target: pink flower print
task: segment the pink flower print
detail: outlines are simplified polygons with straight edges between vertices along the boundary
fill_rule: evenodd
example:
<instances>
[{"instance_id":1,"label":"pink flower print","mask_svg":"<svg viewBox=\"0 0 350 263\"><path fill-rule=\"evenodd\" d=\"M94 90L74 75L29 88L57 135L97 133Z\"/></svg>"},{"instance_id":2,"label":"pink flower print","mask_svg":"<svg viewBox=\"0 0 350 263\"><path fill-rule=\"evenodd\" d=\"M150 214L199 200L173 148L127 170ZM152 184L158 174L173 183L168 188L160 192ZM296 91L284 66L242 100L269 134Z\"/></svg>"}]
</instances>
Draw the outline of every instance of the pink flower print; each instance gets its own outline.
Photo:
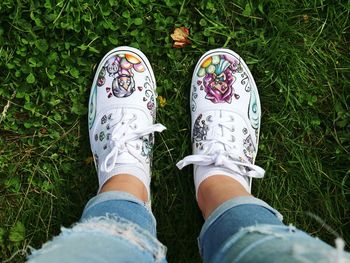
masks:
<instances>
[{"instance_id":1,"label":"pink flower print","mask_svg":"<svg viewBox=\"0 0 350 263\"><path fill-rule=\"evenodd\" d=\"M217 75L216 73L206 74L204 78L204 85L206 94L206 99L210 100L214 103L231 103L232 99L233 91L233 87L232 87L235 80L235 79L230 70L231 69L226 69L225 71L220 74Z\"/></svg>"}]
</instances>

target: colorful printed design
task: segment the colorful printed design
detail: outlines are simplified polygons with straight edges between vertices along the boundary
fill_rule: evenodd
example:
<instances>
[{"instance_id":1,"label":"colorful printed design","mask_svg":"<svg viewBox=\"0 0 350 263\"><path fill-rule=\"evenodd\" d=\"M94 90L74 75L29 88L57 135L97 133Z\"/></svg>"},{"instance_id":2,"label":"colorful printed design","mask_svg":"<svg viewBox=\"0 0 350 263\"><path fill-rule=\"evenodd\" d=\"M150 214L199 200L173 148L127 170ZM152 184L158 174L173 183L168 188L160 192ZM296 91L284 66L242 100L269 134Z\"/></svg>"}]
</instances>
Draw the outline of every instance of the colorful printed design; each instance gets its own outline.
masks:
<instances>
[{"instance_id":1,"label":"colorful printed design","mask_svg":"<svg viewBox=\"0 0 350 263\"><path fill-rule=\"evenodd\" d=\"M153 101L154 100L150 100L147 104L147 106L148 110L152 111L153 110L155 105Z\"/></svg>"},{"instance_id":2,"label":"colorful printed design","mask_svg":"<svg viewBox=\"0 0 350 263\"><path fill-rule=\"evenodd\" d=\"M90 96L89 103L89 108L88 119L89 129L91 129L94 123L96 115L96 111L97 95L97 88L98 87L94 86Z\"/></svg>"},{"instance_id":3,"label":"colorful printed design","mask_svg":"<svg viewBox=\"0 0 350 263\"><path fill-rule=\"evenodd\" d=\"M135 90L135 82L132 76L126 75L127 74L122 74L113 80L112 85L112 91L114 96L119 98L126 97L130 96Z\"/></svg>"},{"instance_id":4,"label":"colorful printed design","mask_svg":"<svg viewBox=\"0 0 350 263\"><path fill-rule=\"evenodd\" d=\"M197 142L196 143L197 148L199 144L198 142L199 142L206 139L206 136L209 129L207 124L205 120L202 120L202 114L200 114L195 121L193 129L193 142Z\"/></svg>"},{"instance_id":5,"label":"colorful printed design","mask_svg":"<svg viewBox=\"0 0 350 263\"><path fill-rule=\"evenodd\" d=\"M245 90L246 92L250 92L251 90L251 86L248 84L250 84L248 75L246 74L248 73L243 72L241 75L242 78L241 83L241 84L245 86Z\"/></svg>"},{"instance_id":6,"label":"colorful printed design","mask_svg":"<svg viewBox=\"0 0 350 263\"><path fill-rule=\"evenodd\" d=\"M233 95L235 99L239 99L239 95L234 92L233 84L237 79L232 75L237 72L239 61L235 59L231 56L221 55L215 55L210 57L209 57L203 61L197 73L197 77L203 77L203 81L204 89L206 93L206 98L214 103L231 103Z\"/></svg>"},{"instance_id":7,"label":"colorful printed design","mask_svg":"<svg viewBox=\"0 0 350 263\"><path fill-rule=\"evenodd\" d=\"M100 142L101 141L103 141L105 137L105 134L102 130L99 135Z\"/></svg>"},{"instance_id":8,"label":"colorful printed design","mask_svg":"<svg viewBox=\"0 0 350 263\"><path fill-rule=\"evenodd\" d=\"M116 97L121 98L128 97L136 90L135 86L134 75L133 71L141 73L145 71L145 68L142 63L140 59L132 54L127 53L125 54L119 54L113 57L108 60L100 71L99 76L98 83L104 86L105 80L105 75L107 71L108 75L113 78L112 87L106 87L106 91L108 95L108 98L112 97L112 93Z\"/></svg>"},{"instance_id":9,"label":"colorful printed design","mask_svg":"<svg viewBox=\"0 0 350 263\"><path fill-rule=\"evenodd\" d=\"M154 143L154 139L153 134L149 134L149 136L148 137L144 136L142 139L142 146L141 155L145 157L146 157L146 163L149 163L151 159L152 151Z\"/></svg>"},{"instance_id":10,"label":"colorful printed design","mask_svg":"<svg viewBox=\"0 0 350 263\"><path fill-rule=\"evenodd\" d=\"M147 107L150 112L152 117L154 118L155 112L155 105L154 92L150 90L146 90L145 92L145 96L148 100L147 105Z\"/></svg>"},{"instance_id":11,"label":"colorful printed design","mask_svg":"<svg viewBox=\"0 0 350 263\"><path fill-rule=\"evenodd\" d=\"M192 101L191 110L194 112L195 111L197 107L196 102L196 98L198 97L197 88L195 85L193 85L192 90L192 94L191 98L192 96L191 101Z\"/></svg>"},{"instance_id":12,"label":"colorful printed design","mask_svg":"<svg viewBox=\"0 0 350 263\"><path fill-rule=\"evenodd\" d=\"M105 66L104 64L104 69L100 71L106 70L109 74L109 76L115 78L116 74L117 75L119 68L118 62L114 59L113 58L106 62Z\"/></svg>"},{"instance_id":13,"label":"colorful printed design","mask_svg":"<svg viewBox=\"0 0 350 263\"><path fill-rule=\"evenodd\" d=\"M260 121L260 113L258 109L257 98L257 96L254 90L253 89L250 93L250 98L248 110L248 117L251 123L251 126L256 130L258 130Z\"/></svg>"},{"instance_id":14,"label":"colorful printed design","mask_svg":"<svg viewBox=\"0 0 350 263\"><path fill-rule=\"evenodd\" d=\"M245 136L246 134L247 136L248 132L247 128L243 128L243 129L242 131Z\"/></svg>"},{"instance_id":15,"label":"colorful printed design","mask_svg":"<svg viewBox=\"0 0 350 263\"><path fill-rule=\"evenodd\" d=\"M106 87L106 91L108 95L108 99L109 98L113 96L112 89L110 87Z\"/></svg>"},{"instance_id":16,"label":"colorful printed design","mask_svg":"<svg viewBox=\"0 0 350 263\"><path fill-rule=\"evenodd\" d=\"M244 147L243 151L245 155L250 163L253 163L253 158L255 151L255 147L253 143L251 135L248 136L248 137L243 140L243 147Z\"/></svg>"},{"instance_id":17,"label":"colorful printed design","mask_svg":"<svg viewBox=\"0 0 350 263\"><path fill-rule=\"evenodd\" d=\"M155 101L155 97L154 88L152 88L151 81L151 79L147 76L145 79L144 87L144 92L145 96L143 97L143 101L147 102L147 107L153 119L155 119L156 115ZM143 89L143 87L141 90L139 89L141 92Z\"/></svg>"},{"instance_id":18,"label":"colorful printed design","mask_svg":"<svg viewBox=\"0 0 350 263\"><path fill-rule=\"evenodd\" d=\"M101 125L105 124L107 121L107 117L108 116L104 115L103 116L101 119Z\"/></svg>"},{"instance_id":19,"label":"colorful printed design","mask_svg":"<svg viewBox=\"0 0 350 263\"><path fill-rule=\"evenodd\" d=\"M104 85L105 83L105 76L106 72L105 68L102 68L99 74L98 80L97 81L97 85L100 87Z\"/></svg>"}]
</instances>

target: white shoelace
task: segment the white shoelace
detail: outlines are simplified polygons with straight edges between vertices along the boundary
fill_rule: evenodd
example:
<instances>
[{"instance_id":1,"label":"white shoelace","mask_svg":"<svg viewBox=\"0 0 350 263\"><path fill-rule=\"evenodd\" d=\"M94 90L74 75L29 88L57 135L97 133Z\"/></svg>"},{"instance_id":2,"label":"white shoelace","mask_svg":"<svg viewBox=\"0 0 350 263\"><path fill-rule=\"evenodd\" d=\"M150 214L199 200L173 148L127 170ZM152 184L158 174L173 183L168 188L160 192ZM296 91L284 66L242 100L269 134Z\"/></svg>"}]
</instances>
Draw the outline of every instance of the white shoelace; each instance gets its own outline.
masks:
<instances>
[{"instance_id":1,"label":"white shoelace","mask_svg":"<svg viewBox=\"0 0 350 263\"><path fill-rule=\"evenodd\" d=\"M118 122L113 129L109 143L111 151L106 157L102 165L102 171L111 172L114 168L116 164L119 155L124 152L128 152L131 156L135 157L138 161L142 162L139 149L140 149L141 145L135 144L135 140L136 140L143 136L156 132L161 132L167 128L161 124L154 124L150 126L143 129L137 129L137 125L133 123L138 117L134 114L125 114L124 112L122 118Z\"/></svg>"},{"instance_id":2,"label":"white shoelace","mask_svg":"<svg viewBox=\"0 0 350 263\"><path fill-rule=\"evenodd\" d=\"M219 130L226 129L233 131L234 127L230 125L234 120L233 115L232 117L220 118L219 120L213 121L209 119L208 124L209 129L214 131L211 135L207 135L206 139L202 141L202 146L201 146L204 150L205 154L190 155L186 157L180 161L176 164L179 169L191 164L205 166L214 164L214 166L226 168L236 174L253 178L263 178L265 171L260 167L256 165L252 164L247 160L242 161L237 152L236 147L231 144L236 139L232 136L232 142L223 137L223 135L215 131ZM225 150L215 150L216 146L218 143L224 146Z\"/></svg>"}]
</instances>

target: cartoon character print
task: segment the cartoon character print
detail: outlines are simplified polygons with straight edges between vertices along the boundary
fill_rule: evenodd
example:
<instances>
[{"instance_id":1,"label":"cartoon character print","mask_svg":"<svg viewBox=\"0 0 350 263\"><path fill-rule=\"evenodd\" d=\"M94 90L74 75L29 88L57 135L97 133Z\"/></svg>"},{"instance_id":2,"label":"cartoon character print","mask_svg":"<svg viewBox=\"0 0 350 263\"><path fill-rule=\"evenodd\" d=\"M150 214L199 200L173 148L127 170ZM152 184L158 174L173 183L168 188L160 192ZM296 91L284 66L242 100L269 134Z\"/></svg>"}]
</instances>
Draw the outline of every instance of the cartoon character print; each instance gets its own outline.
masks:
<instances>
[{"instance_id":1,"label":"cartoon character print","mask_svg":"<svg viewBox=\"0 0 350 263\"><path fill-rule=\"evenodd\" d=\"M243 140L243 145L244 149L243 151L245 155L250 163L253 163L253 158L255 151L256 150L254 145L252 139L251 135L250 135Z\"/></svg>"},{"instance_id":2,"label":"cartoon character print","mask_svg":"<svg viewBox=\"0 0 350 263\"><path fill-rule=\"evenodd\" d=\"M141 73L145 71L145 68L140 59L132 54L127 53L123 54L119 54L109 59L104 65L99 74L99 77L97 82L99 87L105 85L106 81L106 75L108 72L108 76L113 78L112 87L106 87L106 91L109 98L113 96L121 98L129 97L136 90L135 86L134 75L135 72Z\"/></svg>"},{"instance_id":3,"label":"cartoon character print","mask_svg":"<svg viewBox=\"0 0 350 263\"><path fill-rule=\"evenodd\" d=\"M234 92L233 84L237 79L232 75L237 72L239 62L233 58L223 55L215 55L210 57L203 61L200 68L197 73L197 77L203 77L203 81L204 89L206 93L206 98L214 103L232 103L232 97L239 100L239 95Z\"/></svg>"},{"instance_id":4,"label":"cartoon character print","mask_svg":"<svg viewBox=\"0 0 350 263\"><path fill-rule=\"evenodd\" d=\"M202 114L200 114L195 121L193 129L193 142L196 142L196 147L198 147L201 145L201 141L205 140L209 129L208 125L207 125L205 120L202 120Z\"/></svg>"},{"instance_id":5,"label":"cartoon character print","mask_svg":"<svg viewBox=\"0 0 350 263\"><path fill-rule=\"evenodd\" d=\"M105 64L103 68L105 72L106 71L107 71L110 77L115 77L117 75L119 68L119 64L115 57L111 57Z\"/></svg>"},{"instance_id":6,"label":"cartoon character print","mask_svg":"<svg viewBox=\"0 0 350 263\"><path fill-rule=\"evenodd\" d=\"M119 98L126 97L130 96L135 90L135 82L132 76L130 75L122 74L113 80L112 85L112 91L114 96Z\"/></svg>"}]
</instances>

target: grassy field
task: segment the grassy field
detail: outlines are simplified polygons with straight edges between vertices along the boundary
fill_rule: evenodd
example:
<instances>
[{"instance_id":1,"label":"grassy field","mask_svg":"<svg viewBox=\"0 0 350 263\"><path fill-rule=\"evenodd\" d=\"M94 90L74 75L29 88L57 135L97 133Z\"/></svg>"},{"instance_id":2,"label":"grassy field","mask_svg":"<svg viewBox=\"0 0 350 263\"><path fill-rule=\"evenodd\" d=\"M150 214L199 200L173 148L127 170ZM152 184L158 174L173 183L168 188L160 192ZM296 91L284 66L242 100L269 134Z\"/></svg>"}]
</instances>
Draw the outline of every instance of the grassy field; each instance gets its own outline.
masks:
<instances>
[{"instance_id":1,"label":"grassy field","mask_svg":"<svg viewBox=\"0 0 350 263\"><path fill-rule=\"evenodd\" d=\"M85 202L96 193L97 181L89 147L87 124L87 100L96 65L107 51L119 45L130 45L141 49L148 57L154 69L158 85L158 92L167 102L158 110L158 121L169 129L156 137L152 190L154 212L158 220L159 239L168 247L169 262L200 262L196 239L203 221L195 202L191 167L178 171L174 164L191 151L190 141L189 92L192 72L199 57L207 50L223 46L234 50L245 59L255 77L260 93L263 111L260 144L257 164L266 169L265 179L254 181L253 193L268 202L283 214L287 224L292 224L332 244L338 235L350 246L350 115L349 111L350 87L350 25L349 21L350 1L312 0L276 0L246 1L132 0L116 1L68 0L56 1L24 0L20 1L2 0L0 4L0 218L0 262L23 262L30 247L38 248L51 237L58 234L61 225L68 226L78 220ZM173 49L170 34L178 26L188 26L192 44L182 49Z\"/></svg>"}]
</instances>

